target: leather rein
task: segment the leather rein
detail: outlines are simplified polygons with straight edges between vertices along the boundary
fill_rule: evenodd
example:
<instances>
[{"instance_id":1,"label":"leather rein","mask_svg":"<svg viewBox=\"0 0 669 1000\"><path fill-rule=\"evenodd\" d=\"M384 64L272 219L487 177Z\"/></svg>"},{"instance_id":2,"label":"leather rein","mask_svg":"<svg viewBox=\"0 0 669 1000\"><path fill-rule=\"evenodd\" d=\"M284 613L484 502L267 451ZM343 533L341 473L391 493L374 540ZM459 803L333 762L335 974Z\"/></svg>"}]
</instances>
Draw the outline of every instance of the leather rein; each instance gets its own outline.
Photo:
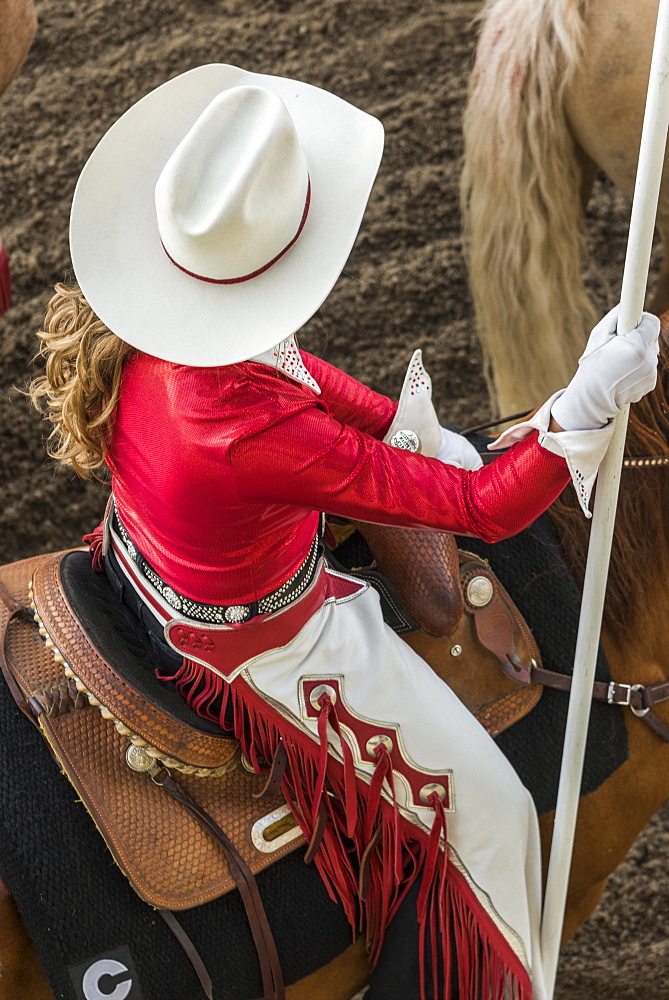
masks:
<instances>
[{"instance_id":1,"label":"leather rein","mask_svg":"<svg viewBox=\"0 0 669 1000\"><path fill-rule=\"evenodd\" d=\"M623 468L669 467L669 456L662 456L647 455L623 458ZM512 414L496 420L471 426L459 432L463 436L479 432L508 423L523 419L534 412L532 409ZM491 463L500 452L493 453L482 453L480 456L484 464Z\"/></svg>"}]
</instances>

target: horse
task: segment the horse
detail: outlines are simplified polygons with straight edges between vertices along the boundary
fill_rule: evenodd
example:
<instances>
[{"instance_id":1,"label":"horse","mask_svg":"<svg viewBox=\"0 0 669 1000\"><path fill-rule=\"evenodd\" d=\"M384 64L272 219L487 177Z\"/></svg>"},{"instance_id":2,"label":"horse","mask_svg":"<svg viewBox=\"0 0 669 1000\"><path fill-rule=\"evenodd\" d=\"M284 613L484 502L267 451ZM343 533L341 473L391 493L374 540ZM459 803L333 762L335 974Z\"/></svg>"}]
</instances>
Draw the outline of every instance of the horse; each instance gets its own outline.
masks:
<instances>
[{"instance_id":1,"label":"horse","mask_svg":"<svg viewBox=\"0 0 669 1000\"><path fill-rule=\"evenodd\" d=\"M34 37L37 25L37 18L33 0L0 0L0 96L5 91L19 71L24 61Z\"/></svg>"},{"instance_id":2,"label":"horse","mask_svg":"<svg viewBox=\"0 0 669 1000\"><path fill-rule=\"evenodd\" d=\"M461 199L471 289L491 397L501 416L537 404L569 381L596 316L580 271L584 247L583 217L597 171L601 169L629 199L633 193L658 0L637 0L632 7L623 0L487 0L480 15L482 24L463 122L464 146ZM669 264L666 254L648 308L659 315L669 304ZM656 225L666 249L669 232L669 186L665 161Z\"/></svg>"},{"instance_id":3,"label":"horse","mask_svg":"<svg viewBox=\"0 0 669 1000\"><path fill-rule=\"evenodd\" d=\"M37 22L35 9L33 0L0 0L0 97L5 91L19 71L24 61L35 34ZM11 280L7 255L3 242L0 236L0 317L4 314L9 305L11 294Z\"/></svg>"},{"instance_id":4,"label":"horse","mask_svg":"<svg viewBox=\"0 0 669 1000\"><path fill-rule=\"evenodd\" d=\"M614 540L602 636L602 641L613 680L621 685L649 685L669 681L669 524L663 514L669 507L669 313L663 318L658 383L654 391L631 409L616 534ZM612 705L605 710L624 713L629 756L598 788L581 799L567 900L563 941L567 941L593 912L611 873L624 857L641 829L669 796L669 746L637 714ZM6 887L0 886L0 1000L29 995L32 1000L55 1000ZM328 965L286 988L287 1000L350 1000L365 984L370 974L361 937ZM569 486L549 511L562 551L577 582L583 580L588 526L579 509L575 491ZM453 676L452 639L415 633L407 639L443 678ZM555 814L548 812L540 817L544 863L548 857ZM664 724L669 726L669 702L652 709ZM295 897L294 906L299 911L300 899ZM542 746L531 750L541 755Z\"/></svg>"}]
</instances>

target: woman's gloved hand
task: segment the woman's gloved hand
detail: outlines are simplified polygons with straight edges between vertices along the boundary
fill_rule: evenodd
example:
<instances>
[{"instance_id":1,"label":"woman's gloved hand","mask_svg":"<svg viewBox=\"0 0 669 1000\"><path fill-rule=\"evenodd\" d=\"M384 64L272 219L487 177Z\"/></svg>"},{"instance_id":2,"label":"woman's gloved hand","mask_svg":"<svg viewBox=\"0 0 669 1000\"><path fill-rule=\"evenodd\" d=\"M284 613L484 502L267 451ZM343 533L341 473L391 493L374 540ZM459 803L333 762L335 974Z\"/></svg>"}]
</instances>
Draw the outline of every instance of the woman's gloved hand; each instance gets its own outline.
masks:
<instances>
[{"instance_id":1,"label":"woman's gloved hand","mask_svg":"<svg viewBox=\"0 0 669 1000\"><path fill-rule=\"evenodd\" d=\"M481 467L483 463L479 454L472 444L461 435L440 426L441 443L435 457L442 462L466 470L473 471Z\"/></svg>"},{"instance_id":2,"label":"woman's gloved hand","mask_svg":"<svg viewBox=\"0 0 669 1000\"><path fill-rule=\"evenodd\" d=\"M580 359L577 371L569 385L552 405L551 415L563 430L585 430L603 427L627 404L637 401L655 387L657 375L658 337L660 326L658 318L648 313L643 313L640 325L625 336L616 336L616 329L619 306L615 306L595 327L591 333L585 351Z\"/></svg>"}]
</instances>

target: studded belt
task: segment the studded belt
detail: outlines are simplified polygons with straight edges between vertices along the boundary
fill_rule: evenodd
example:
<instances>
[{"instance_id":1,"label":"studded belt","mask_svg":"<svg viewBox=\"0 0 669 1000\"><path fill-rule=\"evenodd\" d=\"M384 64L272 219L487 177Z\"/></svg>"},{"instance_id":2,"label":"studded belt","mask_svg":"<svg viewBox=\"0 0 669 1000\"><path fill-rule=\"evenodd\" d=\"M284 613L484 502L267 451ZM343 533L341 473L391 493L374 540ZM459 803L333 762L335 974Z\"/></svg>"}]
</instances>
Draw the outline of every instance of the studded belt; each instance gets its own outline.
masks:
<instances>
[{"instance_id":1,"label":"studded belt","mask_svg":"<svg viewBox=\"0 0 669 1000\"><path fill-rule=\"evenodd\" d=\"M246 622L257 615L268 614L278 611L292 603L303 593L314 579L322 552L319 534L314 538L306 558L293 576L278 588L255 602L226 606L201 603L186 597L176 591L165 582L139 551L131 539L115 508L112 515L112 527L117 537L121 541L128 556L151 587L176 611L188 618L215 624Z\"/></svg>"}]
</instances>

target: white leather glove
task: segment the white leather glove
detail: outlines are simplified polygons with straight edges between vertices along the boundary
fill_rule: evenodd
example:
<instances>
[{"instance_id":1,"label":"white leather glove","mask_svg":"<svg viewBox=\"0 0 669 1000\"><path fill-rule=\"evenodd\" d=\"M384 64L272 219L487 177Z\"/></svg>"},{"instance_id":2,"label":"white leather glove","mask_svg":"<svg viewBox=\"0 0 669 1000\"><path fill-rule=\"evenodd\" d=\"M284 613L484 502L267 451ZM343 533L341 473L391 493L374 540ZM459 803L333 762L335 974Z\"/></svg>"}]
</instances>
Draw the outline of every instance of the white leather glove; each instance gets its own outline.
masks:
<instances>
[{"instance_id":1,"label":"white leather glove","mask_svg":"<svg viewBox=\"0 0 669 1000\"><path fill-rule=\"evenodd\" d=\"M441 443L435 457L442 462L465 470L474 471L483 465L481 457L475 448L466 438L443 427L440 427L441 437Z\"/></svg>"},{"instance_id":2,"label":"white leather glove","mask_svg":"<svg viewBox=\"0 0 669 1000\"><path fill-rule=\"evenodd\" d=\"M658 317L644 312L639 326L625 336L616 336L616 328L619 306L615 306L595 327L591 333L585 351L580 359L577 371L569 385L552 405L551 415L565 431L603 428L626 404L638 401L655 386L657 375L658 338L660 326Z\"/></svg>"}]
</instances>

